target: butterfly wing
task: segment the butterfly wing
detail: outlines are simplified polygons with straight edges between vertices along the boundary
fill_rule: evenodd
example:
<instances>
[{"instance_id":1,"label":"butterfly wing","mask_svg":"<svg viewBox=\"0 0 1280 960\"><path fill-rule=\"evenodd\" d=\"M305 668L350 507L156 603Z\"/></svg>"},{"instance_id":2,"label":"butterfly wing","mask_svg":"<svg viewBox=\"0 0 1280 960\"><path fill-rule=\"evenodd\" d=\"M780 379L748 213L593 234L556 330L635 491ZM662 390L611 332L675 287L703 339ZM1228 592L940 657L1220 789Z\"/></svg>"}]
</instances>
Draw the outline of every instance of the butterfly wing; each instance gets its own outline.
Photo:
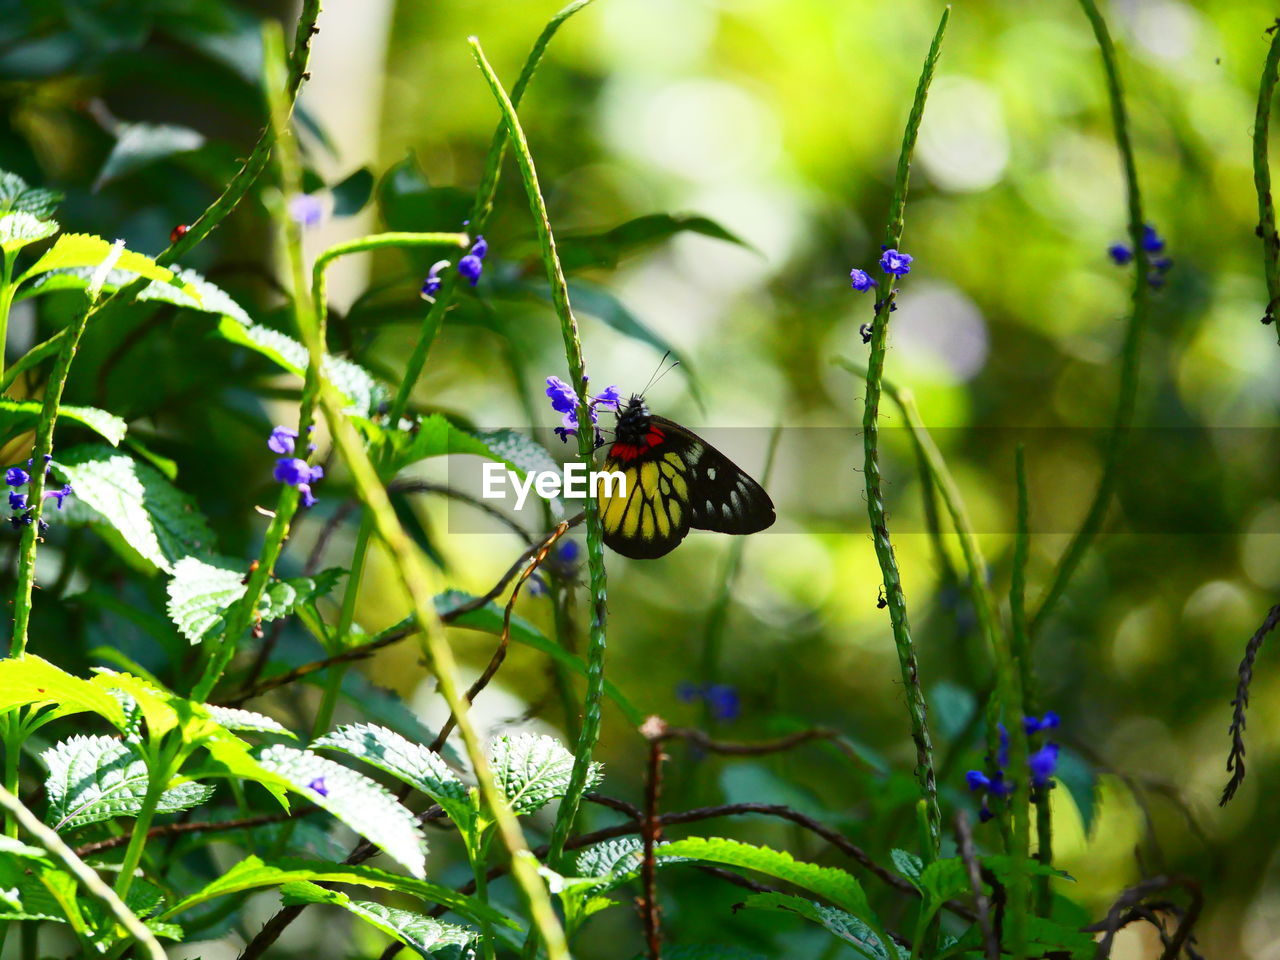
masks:
<instances>
[{"instance_id":1,"label":"butterfly wing","mask_svg":"<svg viewBox=\"0 0 1280 960\"><path fill-rule=\"evenodd\" d=\"M677 449L663 441L630 456L619 455L617 443L611 449L604 466L605 471L621 473L625 479L619 492L617 484L602 483L600 495L600 511L606 546L625 556L640 559L660 557L671 551L688 534L690 515L685 461Z\"/></svg>"},{"instance_id":2,"label":"butterfly wing","mask_svg":"<svg viewBox=\"0 0 1280 960\"><path fill-rule=\"evenodd\" d=\"M764 489L716 449L676 422L653 415L644 445L632 446L614 443L606 460L605 470L621 472L625 478L623 491L602 491L600 506L605 543L621 555L636 558L657 558L673 550L692 527L733 534L750 534L769 527L775 520L774 506Z\"/></svg>"}]
</instances>

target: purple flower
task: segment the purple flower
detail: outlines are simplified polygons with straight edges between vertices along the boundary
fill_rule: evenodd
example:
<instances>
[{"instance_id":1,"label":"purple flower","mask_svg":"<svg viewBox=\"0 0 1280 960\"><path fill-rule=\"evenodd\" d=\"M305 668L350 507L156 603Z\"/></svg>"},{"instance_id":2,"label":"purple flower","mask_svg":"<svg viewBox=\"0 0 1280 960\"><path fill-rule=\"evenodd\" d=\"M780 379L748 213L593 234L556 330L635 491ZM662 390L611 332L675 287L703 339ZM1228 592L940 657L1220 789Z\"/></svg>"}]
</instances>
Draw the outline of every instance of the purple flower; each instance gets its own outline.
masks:
<instances>
[{"instance_id":1,"label":"purple flower","mask_svg":"<svg viewBox=\"0 0 1280 960\"><path fill-rule=\"evenodd\" d=\"M704 697L712 716L718 720L728 722L735 720L740 715L741 707L739 694L734 687L724 684L712 684L706 689Z\"/></svg>"},{"instance_id":2,"label":"purple flower","mask_svg":"<svg viewBox=\"0 0 1280 960\"><path fill-rule=\"evenodd\" d=\"M72 495L72 488L70 484L65 484L60 490L54 491L48 491L43 494L43 499L56 498L57 504L57 509L61 510L66 497ZM11 503L13 496L11 493Z\"/></svg>"},{"instance_id":3,"label":"purple flower","mask_svg":"<svg viewBox=\"0 0 1280 960\"><path fill-rule=\"evenodd\" d=\"M483 260L487 254L488 250L488 245L483 235L478 235L469 251L469 254Z\"/></svg>"},{"instance_id":4,"label":"purple flower","mask_svg":"<svg viewBox=\"0 0 1280 960\"><path fill-rule=\"evenodd\" d=\"M26 510L28 506L27 494L14 491L9 492L9 501L11 510L18 511Z\"/></svg>"},{"instance_id":5,"label":"purple flower","mask_svg":"<svg viewBox=\"0 0 1280 960\"><path fill-rule=\"evenodd\" d=\"M1056 769L1060 749L1058 744L1050 742L1029 756L1028 761L1032 782L1036 787L1043 788L1049 785L1050 780Z\"/></svg>"},{"instance_id":6,"label":"purple flower","mask_svg":"<svg viewBox=\"0 0 1280 960\"><path fill-rule=\"evenodd\" d=\"M970 791L984 790L990 787L991 783L990 778L983 772L977 769L966 772L966 780Z\"/></svg>"},{"instance_id":7,"label":"purple flower","mask_svg":"<svg viewBox=\"0 0 1280 960\"><path fill-rule=\"evenodd\" d=\"M546 379L546 394L550 399L553 410L562 414L562 426L554 429L555 434L565 442L577 431L578 425L577 409L578 400L577 395L569 384L557 377L551 376ZM617 410L620 403L620 395L617 386L610 386L599 395L590 399L589 408L593 425L598 422L598 408ZM600 434L597 430L597 442Z\"/></svg>"},{"instance_id":8,"label":"purple flower","mask_svg":"<svg viewBox=\"0 0 1280 960\"><path fill-rule=\"evenodd\" d=\"M701 699L702 695L702 688L698 685L688 681L684 681L677 685L675 692L678 699L682 702L691 703Z\"/></svg>"},{"instance_id":9,"label":"purple flower","mask_svg":"<svg viewBox=\"0 0 1280 960\"><path fill-rule=\"evenodd\" d=\"M481 259L475 255L468 254L460 259L458 266L458 270L459 274L469 281L471 286L476 286L480 277L483 267Z\"/></svg>"},{"instance_id":10,"label":"purple flower","mask_svg":"<svg viewBox=\"0 0 1280 960\"><path fill-rule=\"evenodd\" d=\"M909 274L913 259L911 255L890 248L884 250L879 262L881 269L886 273L900 277Z\"/></svg>"},{"instance_id":11,"label":"purple flower","mask_svg":"<svg viewBox=\"0 0 1280 960\"><path fill-rule=\"evenodd\" d=\"M1057 728L1060 724L1060 718L1055 712L1049 711L1041 718L1030 716L1024 717L1024 728L1028 737L1042 731Z\"/></svg>"},{"instance_id":12,"label":"purple flower","mask_svg":"<svg viewBox=\"0 0 1280 960\"><path fill-rule=\"evenodd\" d=\"M451 265L451 260L440 260L433 264L429 270L427 276L424 280L421 289L421 298L433 302L441 287L442 283L440 272Z\"/></svg>"},{"instance_id":13,"label":"purple flower","mask_svg":"<svg viewBox=\"0 0 1280 960\"><path fill-rule=\"evenodd\" d=\"M290 456L293 452L295 443L298 438L298 433L283 426L275 426L271 432L267 444L268 449L283 456Z\"/></svg>"},{"instance_id":14,"label":"purple flower","mask_svg":"<svg viewBox=\"0 0 1280 960\"><path fill-rule=\"evenodd\" d=\"M277 482L296 487L300 492L302 506L312 507L317 501L312 491L311 485L324 477L323 467L309 465L302 459L290 457L279 458L272 475Z\"/></svg>"},{"instance_id":15,"label":"purple flower","mask_svg":"<svg viewBox=\"0 0 1280 960\"><path fill-rule=\"evenodd\" d=\"M19 467L13 467L8 469L5 475L7 484L12 487L19 487L28 483L31 477L26 471Z\"/></svg>"},{"instance_id":16,"label":"purple flower","mask_svg":"<svg viewBox=\"0 0 1280 960\"><path fill-rule=\"evenodd\" d=\"M865 270L855 268L850 271L851 286L853 290L860 292L864 292L879 285Z\"/></svg>"},{"instance_id":17,"label":"purple flower","mask_svg":"<svg viewBox=\"0 0 1280 960\"><path fill-rule=\"evenodd\" d=\"M577 402L577 396L572 387L564 381L555 376L550 376L546 378L547 387L546 394L551 400L552 410L564 414L576 414Z\"/></svg>"},{"instance_id":18,"label":"purple flower","mask_svg":"<svg viewBox=\"0 0 1280 960\"><path fill-rule=\"evenodd\" d=\"M561 564L570 568L578 562L581 555L581 548L578 542L573 540L565 540L560 543L556 549L556 560Z\"/></svg>"},{"instance_id":19,"label":"purple flower","mask_svg":"<svg viewBox=\"0 0 1280 960\"><path fill-rule=\"evenodd\" d=\"M1153 253L1159 253L1165 248L1165 241L1159 235L1155 227L1149 224L1143 226L1142 246L1145 251Z\"/></svg>"},{"instance_id":20,"label":"purple flower","mask_svg":"<svg viewBox=\"0 0 1280 960\"><path fill-rule=\"evenodd\" d=\"M324 777L315 777L306 786L322 797L326 797L330 794L326 785Z\"/></svg>"},{"instance_id":21,"label":"purple flower","mask_svg":"<svg viewBox=\"0 0 1280 960\"><path fill-rule=\"evenodd\" d=\"M311 194L302 193L292 196L288 203L288 215L297 223L306 230L320 225L324 217L324 205L320 198Z\"/></svg>"},{"instance_id":22,"label":"purple flower","mask_svg":"<svg viewBox=\"0 0 1280 960\"><path fill-rule=\"evenodd\" d=\"M593 406L605 409L618 410L620 402L619 388L615 385L607 388L599 395L593 398Z\"/></svg>"},{"instance_id":23,"label":"purple flower","mask_svg":"<svg viewBox=\"0 0 1280 960\"><path fill-rule=\"evenodd\" d=\"M1126 266L1133 258L1133 252L1128 246L1122 243L1117 243L1110 246L1107 251L1108 254L1117 266Z\"/></svg>"}]
</instances>

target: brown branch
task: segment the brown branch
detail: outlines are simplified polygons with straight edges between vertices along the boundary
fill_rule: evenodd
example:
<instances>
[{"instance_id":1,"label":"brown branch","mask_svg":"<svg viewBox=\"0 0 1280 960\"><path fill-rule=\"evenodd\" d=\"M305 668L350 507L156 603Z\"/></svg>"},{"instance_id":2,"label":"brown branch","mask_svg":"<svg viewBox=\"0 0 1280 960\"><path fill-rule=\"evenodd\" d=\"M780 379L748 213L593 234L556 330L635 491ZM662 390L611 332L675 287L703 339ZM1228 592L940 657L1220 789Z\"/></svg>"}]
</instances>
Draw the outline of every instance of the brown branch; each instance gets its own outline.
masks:
<instances>
[{"instance_id":1,"label":"brown branch","mask_svg":"<svg viewBox=\"0 0 1280 960\"><path fill-rule=\"evenodd\" d=\"M658 716L650 716L639 729L649 742L648 760L645 782L645 805L641 828L643 853L641 869L643 894L637 901L645 933L648 960L661 960L661 908L657 898L657 862L655 850L662 833L658 809L661 793L663 764L666 758L662 747L667 731L666 723Z\"/></svg>"},{"instance_id":2,"label":"brown branch","mask_svg":"<svg viewBox=\"0 0 1280 960\"><path fill-rule=\"evenodd\" d=\"M1232 799L1246 775L1244 733L1246 725L1246 713L1249 702L1249 690L1252 679L1254 663L1266 636L1280 624L1280 604L1271 608L1262 624L1249 640L1238 671L1239 677L1233 704L1233 717L1229 730L1232 742L1226 766L1231 775L1223 791L1219 805L1224 806Z\"/></svg>"},{"instance_id":3,"label":"brown branch","mask_svg":"<svg viewBox=\"0 0 1280 960\"><path fill-rule=\"evenodd\" d=\"M416 480L395 481L387 487L389 492L410 493L428 493L440 495L469 505L485 513L507 527L531 547L536 545L534 538L525 528L500 509L487 502L446 485Z\"/></svg>"},{"instance_id":4,"label":"brown branch","mask_svg":"<svg viewBox=\"0 0 1280 960\"><path fill-rule=\"evenodd\" d=\"M166 824L152 828L147 831L148 840L160 837L199 832L220 832L241 829L285 821L312 811L315 807L308 807L289 813L273 814L227 821L192 822ZM76 855L82 858L92 854L126 845L131 841L132 832L85 844L75 849Z\"/></svg>"},{"instance_id":5,"label":"brown branch","mask_svg":"<svg viewBox=\"0 0 1280 960\"><path fill-rule=\"evenodd\" d=\"M755 742L740 742L716 740L705 732L694 728L667 727L662 735L662 739L682 739L710 753L738 756L755 756L784 751L814 740L829 740L841 751L861 765L866 765L864 761L836 730L828 728L810 728L775 740Z\"/></svg>"},{"instance_id":6,"label":"brown branch","mask_svg":"<svg viewBox=\"0 0 1280 960\"><path fill-rule=\"evenodd\" d=\"M1179 918L1178 927L1166 941L1160 960L1175 960L1189 939L1192 929L1203 907L1203 895L1198 883L1189 877L1171 876L1158 876L1144 881L1122 892L1110 909L1105 920L1085 928L1085 932L1103 932L1103 936L1098 942L1094 960L1109 960L1115 935L1127 922L1142 918L1141 913L1133 911L1148 897L1162 891L1179 887L1187 891L1190 898L1190 905Z\"/></svg>"},{"instance_id":7,"label":"brown branch","mask_svg":"<svg viewBox=\"0 0 1280 960\"><path fill-rule=\"evenodd\" d=\"M971 829L966 811L960 809L956 816L956 828L958 849L966 869L977 912L977 922L981 932L987 960L999 960L1000 949L992 927L989 912L990 904L982 886L981 870L975 851Z\"/></svg>"},{"instance_id":8,"label":"brown branch","mask_svg":"<svg viewBox=\"0 0 1280 960\"><path fill-rule=\"evenodd\" d=\"M499 643L486 668L464 695L469 706L494 677L505 659L510 644L510 623L514 605L525 582L546 559L552 547L569 530L569 521L562 521L541 543L536 545L536 552L521 572L504 608L503 624ZM457 721L452 711L428 750L434 753L440 752Z\"/></svg>"}]
</instances>

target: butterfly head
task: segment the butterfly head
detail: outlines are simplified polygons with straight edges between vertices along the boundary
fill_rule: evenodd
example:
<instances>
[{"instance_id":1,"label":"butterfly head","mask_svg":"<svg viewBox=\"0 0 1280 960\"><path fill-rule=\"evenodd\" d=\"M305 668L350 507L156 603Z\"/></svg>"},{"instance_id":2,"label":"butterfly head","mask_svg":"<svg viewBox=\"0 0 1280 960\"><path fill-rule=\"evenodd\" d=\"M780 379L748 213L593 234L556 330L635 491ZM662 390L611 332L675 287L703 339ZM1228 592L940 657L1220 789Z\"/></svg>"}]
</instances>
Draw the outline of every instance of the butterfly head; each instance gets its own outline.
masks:
<instances>
[{"instance_id":1,"label":"butterfly head","mask_svg":"<svg viewBox=\"0 0 1280 960\"><path fill-rule=\"evenodd\" d=\"M627 445L641 444L648 431L650 413L642 395L632 394L629 400L624 406L620 406L617 413L616 436L617 442Z\"/></svg>"}]
</instances>

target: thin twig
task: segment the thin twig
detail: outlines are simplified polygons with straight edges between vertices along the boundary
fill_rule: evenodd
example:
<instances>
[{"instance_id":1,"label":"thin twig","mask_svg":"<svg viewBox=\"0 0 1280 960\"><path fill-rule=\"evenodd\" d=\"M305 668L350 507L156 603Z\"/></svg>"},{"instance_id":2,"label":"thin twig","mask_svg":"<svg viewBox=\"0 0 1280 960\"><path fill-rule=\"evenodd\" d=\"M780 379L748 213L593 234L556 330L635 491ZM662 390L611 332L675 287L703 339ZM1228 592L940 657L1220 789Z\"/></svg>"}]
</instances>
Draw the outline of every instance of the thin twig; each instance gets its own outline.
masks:
<instances>
[{"instance_id":1,"label":"thin twig","mask_svg":"<svg viewBox=\"0 0 1280 960\"><path fill-rule=\"evenodd\" d=\"M285 821L307 814L316 808L307 806L288 813L271 814L233 820L175 823L153 827L147 831L147 839L201 832L212 833L251 828L257 826ZM85 844L75 849L75 853L81 857L127 845L133 834L129 832L124 834Z\"/></svg>"},{"instance_id":2,"label":"thin twig","mask_svg":"<svg viewBox=\"0 0 1280 960\"><path fill-rule=\"evenodd\" d=\"M1271 323L1276 320L1275 312L1280 301L1280 235L1277 231L1268 155L1270 118L1280 62L1280 19L1267 30L1272 36L1260 83L1253 134L1253 158L1255 186L1258 200L1259 218L1257 233L1263 244L1263 266L1268 295L1268 302L1262 322ZM1277 324L1277 336L1280 337L1280 324Z\"/></svg>"},{"instance_id":3,"label":"thin twig","mask_svg":"<svg viewBox=\"0 0 1280 960\"><path fill-rule=\"evenodd\" d=\"M1123 925L1128 912L1154 893L1174 888L1181 888L1187 891L1190 898L1190 905L1180 917L1178 926L1166 943L1160 960L1175 960L1187 941L1203 907L1203 895L1198 883L1193 878L1176 876L1158 876L1144 881L1122 892L1110 909L1104 921L1085 928L1085 932L1102 932L1103 936L1098 942L1094 960L1109 960L1115 935Z\"/></svg>"},{"instance_id":4,"label":"thin twig","mask_svg":"<svg viewBox=\"0 0 1280 960\"><path fill-rule=\"evenodd\" d=\"M1233 718L1229 728L1232 743L1226 766L1231 775L1223 791L1219 805L1224 806L1232 799L1246 775L1244 734L1247 721L1247 711L1254 664L1265 637L1280 624L1280 604L1271 608L1262 624L1249 640L1238 670L1238 680L1235 697L1232 702L1233 708Z\"/></svg>"},{"instance_id":5,"label":"thin twig","mask_svg":"<svg viewBox=\"0 0 1280 960\"><path fill-rule=\"evenodd\" d=\"M958 850L966 869L977 912L977 922L981 933L987 960L999 960L1000 947L995 938L989 913L990 907L989 899L983 890L980 865L975 852L971 828L966 810L959 810L956 815L956 829Z\"/></svg>"},{"instance_id":6,"label":"thin twig","mask_svg":"<svg viewBox=\"0 0 1280 960\"><path fill-rule=\"evenodd\" d=\"M505 606L499 644L483 672L465 693L467 704L473 704L476 698L493 678L504 661L510 644L510 624L514 605L524 584L545 560L554 544L569 530L569 521L562 521L537 547L537 551L525 566L515 584ZM440 751L457 722L451 712L429 749L436 754Z\"/></svg>"},{"instance_id":7,"label":"thin twig","mask_svg":"<svg viewBox=\"0 0 1280 960\"><path fill-rule=\"evenodd\" d=\"M645 807L642 822L642 859L641 870L643 894L638 903L645 934L648 960L661 960L661 907L657 898L657 870L656 847L661 837L659 814L663 766L666 756L662 747L665 738L666 724L660 717L650 716L639 730L648 741L648 759L645 782Z\"/></svg>"}]
</instances>

